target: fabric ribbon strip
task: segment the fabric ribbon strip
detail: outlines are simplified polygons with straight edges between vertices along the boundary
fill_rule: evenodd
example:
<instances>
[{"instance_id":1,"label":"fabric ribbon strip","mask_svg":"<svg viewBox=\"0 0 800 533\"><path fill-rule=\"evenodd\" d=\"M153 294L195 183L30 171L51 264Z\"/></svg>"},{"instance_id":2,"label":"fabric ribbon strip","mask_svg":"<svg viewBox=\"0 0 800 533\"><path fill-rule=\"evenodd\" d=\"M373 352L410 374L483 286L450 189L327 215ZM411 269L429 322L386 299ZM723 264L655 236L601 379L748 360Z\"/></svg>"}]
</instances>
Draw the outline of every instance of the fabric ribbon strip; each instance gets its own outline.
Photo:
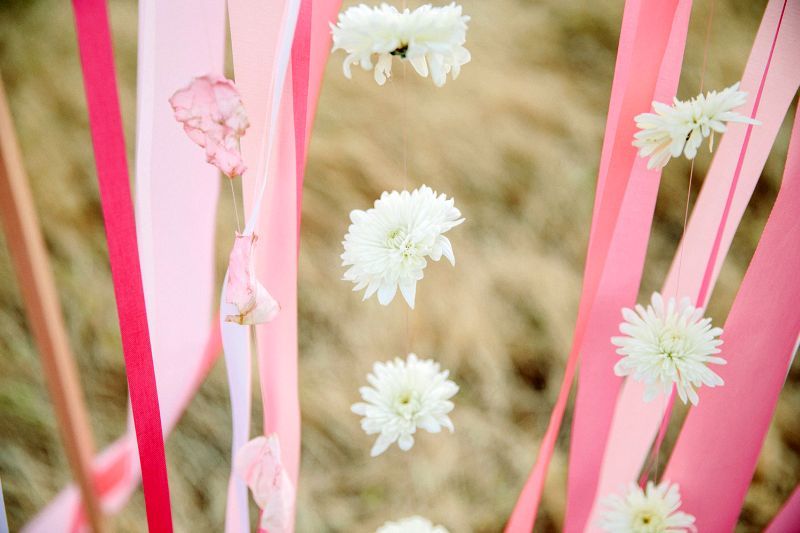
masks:
<instances>
[{"instance_id":1,"label":"fabric ribbon strip","mask_svg":"<svg viewBox=\"0 0 800 533\"><path fill-rule=\"evenodd\" d=\"M662 2L657 9L648 9L640 0L627 0L625 7L603 152L601 159L594 213L578 319L561 389L534 467L519 498L506 529L510 533L528 533L533 528L548 466L563 417L579 355L589 353L584 350L585 335L598 329L597 317L608 316L612 308L618 313L618 303L628 304L634 299L639 282L658 184L659 172L648 171L639 163L635 163L636 155L630 141L634 131L633 116L649 106L656 95L669 97L673 94L682 55L690 2ZM598 442L591 435L590 442Z\"/></svg>"},{"instance_id":2,"label":"fabric ribbon strip","mask_svg":"<svg viewBox=\"0 0 800 533\"><path fill-rule=\"evenodd\" d=\"M296 275L263 275L264 270L287 252L267 236L259 223L261 206L269 184L268 205L273 201L276 181L291 181L292 193L290 198L282 197L279 201L290 211L281 214L293 226L281 236L292 241L290 256L296 264L297 232L295 165L288 169L274 169L274 159L283 159L285 144L294 144L295 133L291 122L286 129L279 119L286 109L291 114L292 94L286 83L299 8L299 0L287 0L269 8L258 2L232 0L229 5L236 82L251 123L248 133L242 140L242 150L245 161L256 162L256 166L245 172L243 179L246 220L245 234L256 233L259 237L259 251L269 250L258 255L259 279L265 280L267 289L276 297L282 308L275 322L291 321L293 297L286 294L283 287L296 284ZM249 341L249 327L225 325L222 332L231 398L232 416L234 424L232 457L249 440L251 395L250 386L241 386L250 380ZM236 533L249 530L248 507L248 493L243 481L231 471L225 532ZM290 401L286 408L293 410L297 420L296 431L278 431L285 466L296 484L298 464L292 469L286 457L299 447L299 405L294 410ZM240 43L244 37L247 54L253 54L246 68L242 68L242 51ZM262 399L267 413L267 392L262 379ZM292 378L282 372L270 379L277 381ZM260 367L263 342L272 343L258 337ZM226 308L224 285L220 308ZM293 146L288 146L295 164ZM272 433L265 424L264 433Z\"/></svg>"},{"instance_id":3,"label":"fabric ribbon strip","mask_svg":"<svg viewBox=\"0 0 800 533\"><path fill-rule=\"evenodd\" d=\"M247 219L246 233L254 230L259 236L258 275L283 307L274 322L257 326L259 372L264 418L264 434L277 433L281 444L284 465L295 485L298 478L300 442L300 419L297 392L297 254L299 247L300 194L310 125L313 118L329 41L327 23L335 17L340 2L327 1L315 2L289 0L279 9L267 9L261 3L251 0L232 0L229 4L236 81L251 120L250 132L242 139L242 151L247 161L258 161L256 172L246 172L243 181ZM229 500L229 512L236 513L246 502L235 503ZM266 217L260 217L262 206ZM233 416L244 417L244 409L241 413ZM243 394L232 389L232 394Z\"/></svg>"},{"instance_id":4,"label":"fabric ribbon strip","mask_svg":"<svg viewBox=\"0 0 800 533\"><path fill-rule=\"evenodd\" d=\"M217 171L205 162L201 151L189 141L173 117L167 99L194 76L221 71L224 47L224 2L220 0L191 1L159 2L147 0L139 3L139 39L136 174L137 231L148 314L164 432L168 434L220 353L220 337L217 318L209 321L213 275L214 214L219 180ZM140 474L134 437L131 430L101 454L94 462L96 481L105 512L115 512L122 508L138 484ZM79 495L73 486L64 490L24 531L40 532L85 531L85 521L79 512Z\"/></svg>"},{"instance_id":5,"label":"fabric ribbon strip","mask_svg":"<svg viewBox=\"0 0 800 533\"><path fill-rule=\"evenodd\" d=\"M661 56L661 61L654 66L658 71L652 86L644 95L638 88L631 91L635 98L622 117L623 123L616 132L617 159L627 165L616 170L630 174L615 232L609 244L609 249L580 350L581 361L570 444L565 531L582 531L592 507L603 455L603 448L622 381L612 370L618 356L609 340L617 331L621 308L635 304L640 286L658 191L660 172L647 169L646 160L637 156L631 143L636 130L634 116L650 109L652 101L670 101L677 91L692 4L691 0L681 0L669 8L664 4L643 3L644 15L637 30L644 41L639 47L658 46L660 52L638 57L638 61L646 62ZM651 41L657 26L666 26L662 40ZM639 87L643 81L637 76L631 82ZM672 18L672 26L662 23Z\"/></svg>"},{"instance_id":6,"label":"fabric ribbon strip","mask_svg":"<svg viewBox=\"0 0 800 533\"><path fill-rule=\"evenodd\" d=\"M718 371L726 384L702 399L701 403L689 412L667 468L664 477L680 485L684 509L695 515L699 531L730 531L734 528L783 384L800 332L800 281L797 276L800 266L800 219L796 216L800 209L800 114L795 119L783 178L776 202L726 322L723 335L727 364ZM795 50L799 43L795 41L786 45ZM791 8L800 9L800 5L794 2Z\"/></svg>"},{"instance_id":7,"label":"fabric ribbon strip","mask_svg":"<svg viewBox=\"0 0 800 533\"><path fill-rule=\"evenodd\" d=\"M764 87L758 119L763 123L752 130L748 149L743 160L739 182L734 192L729 215L723 229L719 253L714 262L710 287L714 285L721 269L722 263L760 175L785 115L800 83L800 68L791 45L783 45L800 36L800 26L796 11L787 10L782 25L780 42L775 51ZM690 220L681 246L676 255L662 290L663 294L698 295L728 194L746 132L746 126L732 123L718 147ZM620 489L623 484L636 479L664 414L665 402L643 403L644 386L637 382L627 379L617 404L601 469L600 482L597 493L598 498ZM742 88L752 95L743 113L751 113L755 95L764 71L785 0L772 0L768 6L742 79ZM682 255L680 286L677 279L678 259ZM597 502L588 527L597 522Z\"/></svg>"},{"instance_id":8,"label":"fabric ribbon strip","mask_svg":"<svg viewBox=\"0 0 800 533\"><path fill-rule=\"evenodd\" d=\"M157 391L137 246L136 232L121 119L119 108L108 19L104 0L73 0L77 34L83 72L103 212L129 389L140 460L148 524L151 532L172 532L172 524L169 491Z\"/></svg>"}]
</instances>

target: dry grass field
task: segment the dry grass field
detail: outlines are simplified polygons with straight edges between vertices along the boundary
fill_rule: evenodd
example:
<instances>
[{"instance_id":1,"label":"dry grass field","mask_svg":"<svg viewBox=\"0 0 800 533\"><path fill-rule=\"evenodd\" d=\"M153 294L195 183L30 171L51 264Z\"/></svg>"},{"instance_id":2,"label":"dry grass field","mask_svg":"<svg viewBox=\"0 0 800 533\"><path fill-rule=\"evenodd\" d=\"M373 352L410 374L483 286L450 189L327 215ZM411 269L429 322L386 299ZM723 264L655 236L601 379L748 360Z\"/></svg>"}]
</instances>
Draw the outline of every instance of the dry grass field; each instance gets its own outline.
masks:
<instances>
[{"instance_id":1,"label":"dry grass field","mask_svg":"<svg viewBox=\"0 0 800 533\"><path fill-rule=\"evenodd\" d=\"M595 184L623 4L622 0L462 0L472 18L467 42L473 58L458 81L440 89L410 74L406 82L408 109L403 115L401 71L382 89L359 69L350 82L341 75L341 54L333 57L327 70L312 142L305 190L300 268L300 388L303 417L303 453L298 518L299 532L370 532L386 520L420 513L456 532L500 532L532 463L556 396L576 314ZM0 1L0 63L52 261L98 444L106 445L122 432L125 423L126 385L69 2L50 0ZM397 301L386 309L373 300L363 303L341 279L340 246L351 208L367 208L382 190L424 184L454 196L467 222L451 232L458 263L455 269L444 263L427 268L407 330L404 306ZM12 531L16 531L69 481L69 473L4 241L0 236L0 470ZM421 435L410 455L394 449L375 460L368 457L370 442L349 407L373 362L404 354L408 344L418 354L438 358L461 386L454 413L455 434ZM174 514L178 532L222 531L228 465L230 415L224 368L220 360L167 443ZM800 479L800 366L796 363L781 397L737 531L759 531ZM785 124L727 261L708 312L722 324L773 202L785 159L788 131ZM740 78L766 0L717 1L705 86L720 89ZM641 293L659 288L681 232L688 173L684 160L666 168ZM110 1L122 103L130 155L134 140L137 7L131 0ZM558 531L563 517L568 435L562 433L536 531ZM708 0L698 0L693 14L680 95L693 95L698 89ZM145 531L141 491L115 521L117 532ZM695 194L710 161L705 152L697 160ZM408 131L408 178L403 178L402 124ZM223 196L220 216L229 221L229 205ZM219 265L227 251L220 246Z\"/></svg>"}]
</instances>

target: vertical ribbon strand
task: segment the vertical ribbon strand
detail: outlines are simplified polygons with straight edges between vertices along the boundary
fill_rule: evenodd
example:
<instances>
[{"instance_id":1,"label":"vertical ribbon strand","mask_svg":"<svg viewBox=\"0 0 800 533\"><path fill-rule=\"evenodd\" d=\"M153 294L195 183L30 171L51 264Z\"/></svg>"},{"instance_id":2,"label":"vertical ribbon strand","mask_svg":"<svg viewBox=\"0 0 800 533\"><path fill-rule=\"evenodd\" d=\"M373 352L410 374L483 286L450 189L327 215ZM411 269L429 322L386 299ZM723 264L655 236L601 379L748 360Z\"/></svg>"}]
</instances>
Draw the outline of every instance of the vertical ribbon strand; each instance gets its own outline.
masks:
<instances>
[{"instance_id":1,"label":"vertical ribbon strand","mask_svg":"<svg viewBox=\"0 0 800 533\"><path fill-rule=\"evenodd\" d=\"M171 533L172 527L170 500L160 414L144 297L122 124L119 106L112 48L106 4L104 0L73 0L77 36L82 67L103 213L129 390L139 453L148 525L151 533Z\"/></svg>"}]
</instances>

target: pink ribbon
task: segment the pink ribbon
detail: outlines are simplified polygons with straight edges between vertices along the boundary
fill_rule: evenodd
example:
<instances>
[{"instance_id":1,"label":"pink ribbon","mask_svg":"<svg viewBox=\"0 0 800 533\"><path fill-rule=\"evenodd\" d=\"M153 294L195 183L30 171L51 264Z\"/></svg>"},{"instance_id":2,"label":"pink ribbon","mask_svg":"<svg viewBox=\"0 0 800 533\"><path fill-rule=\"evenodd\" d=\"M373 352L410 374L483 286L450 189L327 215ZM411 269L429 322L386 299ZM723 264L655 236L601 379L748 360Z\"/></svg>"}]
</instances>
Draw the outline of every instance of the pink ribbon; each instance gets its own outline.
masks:
<instances>
[{"instance_id":1,"label":"pink ribbon","mask_svg":"<svg viewBox=\"0 0 800 533\"><path fill-rule=\"evenodd\" d=\"M229 5L236 82L251 120L251 128L241 144L245 161L258 161L258 168L244 173L243 183L248 224L259 236L258 276L281 305L281 311L273 322L257 326L259 372L264 416L263 434L277 433L282 451L282 461L294 485L298 479L300 444L300 419L297 382L297 254L299 247L300 196L308 135L320 86L323 66L329 50L327 22L335 16L339 2L330 0L312 4L291 0L269 8L256 0L230 0ZM229 499L229 513L241 513L248 500L237 493L238 502ZM235 408L234 419L247 417L244 408ZM232 387L231 394L239 396L250 393ZM233 379L243 380L245 375L240 369L238 378ZM314 33L324 28L324 37ZM237 405L246 405L238 399Z\"/></svg>"},{"instance_id":2,"label":"pink ribbon","mask_svg":"<svg viewBox=\"0 0 800 533\"><path fill-rule=\"evenodd\" d=\"M104 0L72 0L94 151L112 276L114 286L131 407L139 452L147 520L150 531L168 533L172 531L171 508L158 397L140 266L123 131L119 106L107 9Z\"/></svg>"},{"instance_id":3,"label":"pink ribbon","mask_svg":"<svg viewBox=\"0 0 800 533\"><path fill-rule=\"evenodd\" d=\"M724 353L729 363L718 370L726 385L702 398L700 404L689 412L663 477L680 485L684 509L695 515L699 531L730 531L734 528L783 384L800 332L800 280L797 275L800 270L800 184L800 115L795 120L781 188L755 253L738 292L724 328ZM800 5L794 3L793 8L800 9Z\"/></svg>"},{"instance_id":4,"label":"pink ribbon","mask_svg":"<svg viewBox=\"0 0 800 533\"><path fill-rule=\"evenodd\" d=\"M663 2L654 7L639 0L628 0L625 7L605 140L601 161L584 283L576 328L562 386L535 464L506 528L507 533L531 532L538 509L545 477L566 406L579 355L583 353L582 375L614 378L612 371L594 370L603 364L596 353L586 349L588 340L600 338L599 331L606 331L614 325L607 320L622 304L629 305L636 297L658 185L659 172L646 170L644 163L636 161L636 152L630 143L635 129L633 116L649 108L653 98L672 97L680 66L690 3L686 1ZM589 450L587 457L573 466L581 471L589 470L588 484L592 484L590 465L597 461L597 451ZM609 410L618 386L612 383L603 392L598 409ZM589 387L580 387L578 393L582 404L588 400ZM591 491L571 480L571 490L586 493ZM589 442L596 443L599 439L590 434ZM582 421L577 432L585 431Z\"/></svg>"},{"instance_id":5,"label":"pink ribbon","mask_svg":"<svg viewBox=\"0 0 800 533\"><path fill-rule=\"evenodd\" d=\"M224 3L220 0L157 2L153 0L141 0L140 5L137 123L136 178L137 231L142 269L142 279L150 329L164 436L169 433L220 352L220 338L216 319L210 319L213 275L214 216L219 178L218 172L204 161L202 152L188 140L174 119L167 100L171 94L194 76L211 71L221 71L224 46ZM135 440L130 430L95 460L95 469L105 512L116 512L122 508L138 484L140 474ZM85 530L85 522L79 515L79 493L70 485L26 527L25 531L46 533Z\"/></svg>"},{"instance_id":6,"label":"pink ribbon","mask_svg":"<svg viewBox=\"0 0 800 533\"><path fill-rule=\"evenodd\" d=\"M655 66L658 70L650 93L641 96L650 102L636 99L623 117L623 124L616 132L621 159L631 165L617 171L630 173L615 233L609 245L609 250L580 352L582 356L571 439L565 531L581 531L589 515L596 490L603 451L621 382L612 369L618 358L609 338L617 333L621 307L632 305L636 300L642 275L658 189L660 172L647 170L645 159L639 158L631 144L635 127L634 116L649 109L652 101L670 101L677 91L692 2L682 0L668 8L666 4L645 4L642 8L645 12L638 29L645 41L656 40L650 45L664 47L650 53L651 58L663 58ZM655 27L665 27L660 38ZM640 86L642 79L637 76L632 82ZM662 22L671 18L672 26ZM639 61L649 61L645 56Z\"/></svg>"},{"instance_id":7,"label":"pink ribbon","mask_svg":"<svg viewBox=\"0 0 800 533\"><path fill-rule=\"evenodd\" d=\"M782 24L780 40L771 62L762 97L758 118L763 124L752 129L749 146L741 163L739 182L734 190L727 219L722 228L719 250L714 262L709 286L713 287L737 227L751 196L783 119L800 83L800 67L791 44L799 34L797 11L787 10ZM665 295L698 295L720 223L747 129L746 125L732 124L719 145L688 225L684 238L662 290ZM643 386L635 381L627 380L618 401L603 461L597 494L599 498L616 491L627 482L635 480L661 421L666 405L663 401L643 402ZM743 113L750 114L769 56L784 0L772 0L768 6L742 79L742 89L752 95ZM590 530L597 522L597 503L589 523ZM681 261L679 287L677 277L679 257Z\"/></svg>"}]
</instances>

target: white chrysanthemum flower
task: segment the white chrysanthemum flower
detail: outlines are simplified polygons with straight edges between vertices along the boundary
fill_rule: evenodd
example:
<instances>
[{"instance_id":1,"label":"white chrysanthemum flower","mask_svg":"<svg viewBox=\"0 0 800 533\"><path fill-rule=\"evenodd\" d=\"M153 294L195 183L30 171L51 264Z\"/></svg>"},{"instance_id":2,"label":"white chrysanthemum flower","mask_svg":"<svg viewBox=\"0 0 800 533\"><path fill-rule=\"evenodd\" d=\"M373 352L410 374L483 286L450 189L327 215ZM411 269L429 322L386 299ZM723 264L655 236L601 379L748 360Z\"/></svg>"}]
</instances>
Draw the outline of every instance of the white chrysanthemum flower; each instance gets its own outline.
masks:
<instances>
[{"instance_id":1,"label":"white chrysanthemum flower","mask_svg":"<svg viewBox=\"0 0 800 533\"><path fill-rule=\"evenodd\" d=\"M618 347L617 353L624 357L614 366L614 372L619 376L629 376L646 384L644 401L650 401L661 393L669 394L674 384L682 401L686 404L687 398L695 406L699 400L696 389L702 385L713 387L724 384L723 379L709 368L708 364L727 364L723 358L714 356L720 352L722 329L711 325L711 318L702 318L702 310L692 306L688 298L682 299L679 306L672 297L666 303L658 292L652 294L651 303L647 308L637 304L635 311L624 307L622 313L625 322L620 324L620 331L624 336L611 338L611 342Z\"/></svg>"},{"instance_id":2,"label":"white chrysanthemum flower","mask_svg":"<svg viewBox=\"0 0 800 533\"><path fill-rule=\"evenodd\" d=\"M657 485L652 482L648 482L645 490L631 482L625 495L614 494L604 499L602 505L607 509L601 514L600 528L609 533L683 533L696 531L694 516L678 510L682 504L678 485L663 481Z\"/></svg>"},{"instance_id":3,"label":"white chrysanthemum flower","mask_svg":"<svg viewBox=\"0 0 800 533\"><path fill-rule=\"evenodd\" d=\"M693 159L702 141L707 137L711 137L709 147L713 152L714 134L726 132L726 122L739 122L759 125L760 122L732 111L747 102L747 93L739 90L739 82L719 92L711 91L686 101L675 99L671 106L660 102L653 102L654 113L644 113L634 117L639 130L635 135L633 145L639 149L638 153L640 157L650 157L647 165L648 169L664 167L672 157L678 157L683 153L687 159Z\"/></svg>"},{"instance_id":4,"label":"white chrysanthemum flower","mask_svg":"<svg viewBox=\"0 0 800 533\"><path fill-rule=\"evenodd\" d=\"M471 60L470 53L465 47L468 16L462 15L462 7L453 3L447 6L436 7L426 4L412 11L406 9L401 12L394 7L384 3L374 8L363 4L352 7L340 14L336 25L331 24L334 51L342 49L348 53L343 65L345 77L351 78L351 65L358 64L365 70L373 70L373 55L377 56L374 72L375 81L382 86L391 74L392 56L407 59L421 76L426 77L430 74L436 86L444 86L448 73L456 80L462 66Z\"/></svg>"},{"instance_id":5,"label":"white chrysanthemum flower","mask_svg":"<svg viewBox=\"0 0 800 533\"><path fill-rule=\"evenodd\" d=\"M411 192L384 192L371 209L351 211L350 217L352 222L344 239L343 266L348 267L343 279L355 283L354 291L365 289L364 300L376 294L381 305L388 305L395 297L398 287L409 306L414 308L417 281L423 279L423 271L427 265L427 257L438 262L443 255L455 266L455 260L450 240L443 234L464 221L459 210L454 207L454 201L424 185Z\"/></svg>"},{"instance_id":6,"label":"white chrysanthemum flower","mask_svg":"<svg viewBox=\"0 0 800 533\"><path fill-rule=\"evenodd\" d=\"M453 432L454 426L448 415L455 406L450 400L459 390L458 386L448 378L449 371L440 371L440 365L432 360L420 360L412 352L405 361L399 358L386 362L376 362L367 379L371 387L361 387L359 391L364 402L355 403L351 409L355 413L364 417L361 422L362 429L369 435L380 434L370 451L373 457L382 454L395 441L403 451L410 450L414 443L414 434L418 427L432 433L439 433L443 426Z\"/></svg>"},{"instance_id":7,"label":"white chrysanthemum flower","mask_svg":"<svg viewBox=\"0 0 800 533\"><path fill-rule=\"evenodd\" d=\"M449 533L445 527L437 525L422 517L418 516L414 516L395 522L387 522L376 530L376 533Z\"/></svg>"}]
</instances>

